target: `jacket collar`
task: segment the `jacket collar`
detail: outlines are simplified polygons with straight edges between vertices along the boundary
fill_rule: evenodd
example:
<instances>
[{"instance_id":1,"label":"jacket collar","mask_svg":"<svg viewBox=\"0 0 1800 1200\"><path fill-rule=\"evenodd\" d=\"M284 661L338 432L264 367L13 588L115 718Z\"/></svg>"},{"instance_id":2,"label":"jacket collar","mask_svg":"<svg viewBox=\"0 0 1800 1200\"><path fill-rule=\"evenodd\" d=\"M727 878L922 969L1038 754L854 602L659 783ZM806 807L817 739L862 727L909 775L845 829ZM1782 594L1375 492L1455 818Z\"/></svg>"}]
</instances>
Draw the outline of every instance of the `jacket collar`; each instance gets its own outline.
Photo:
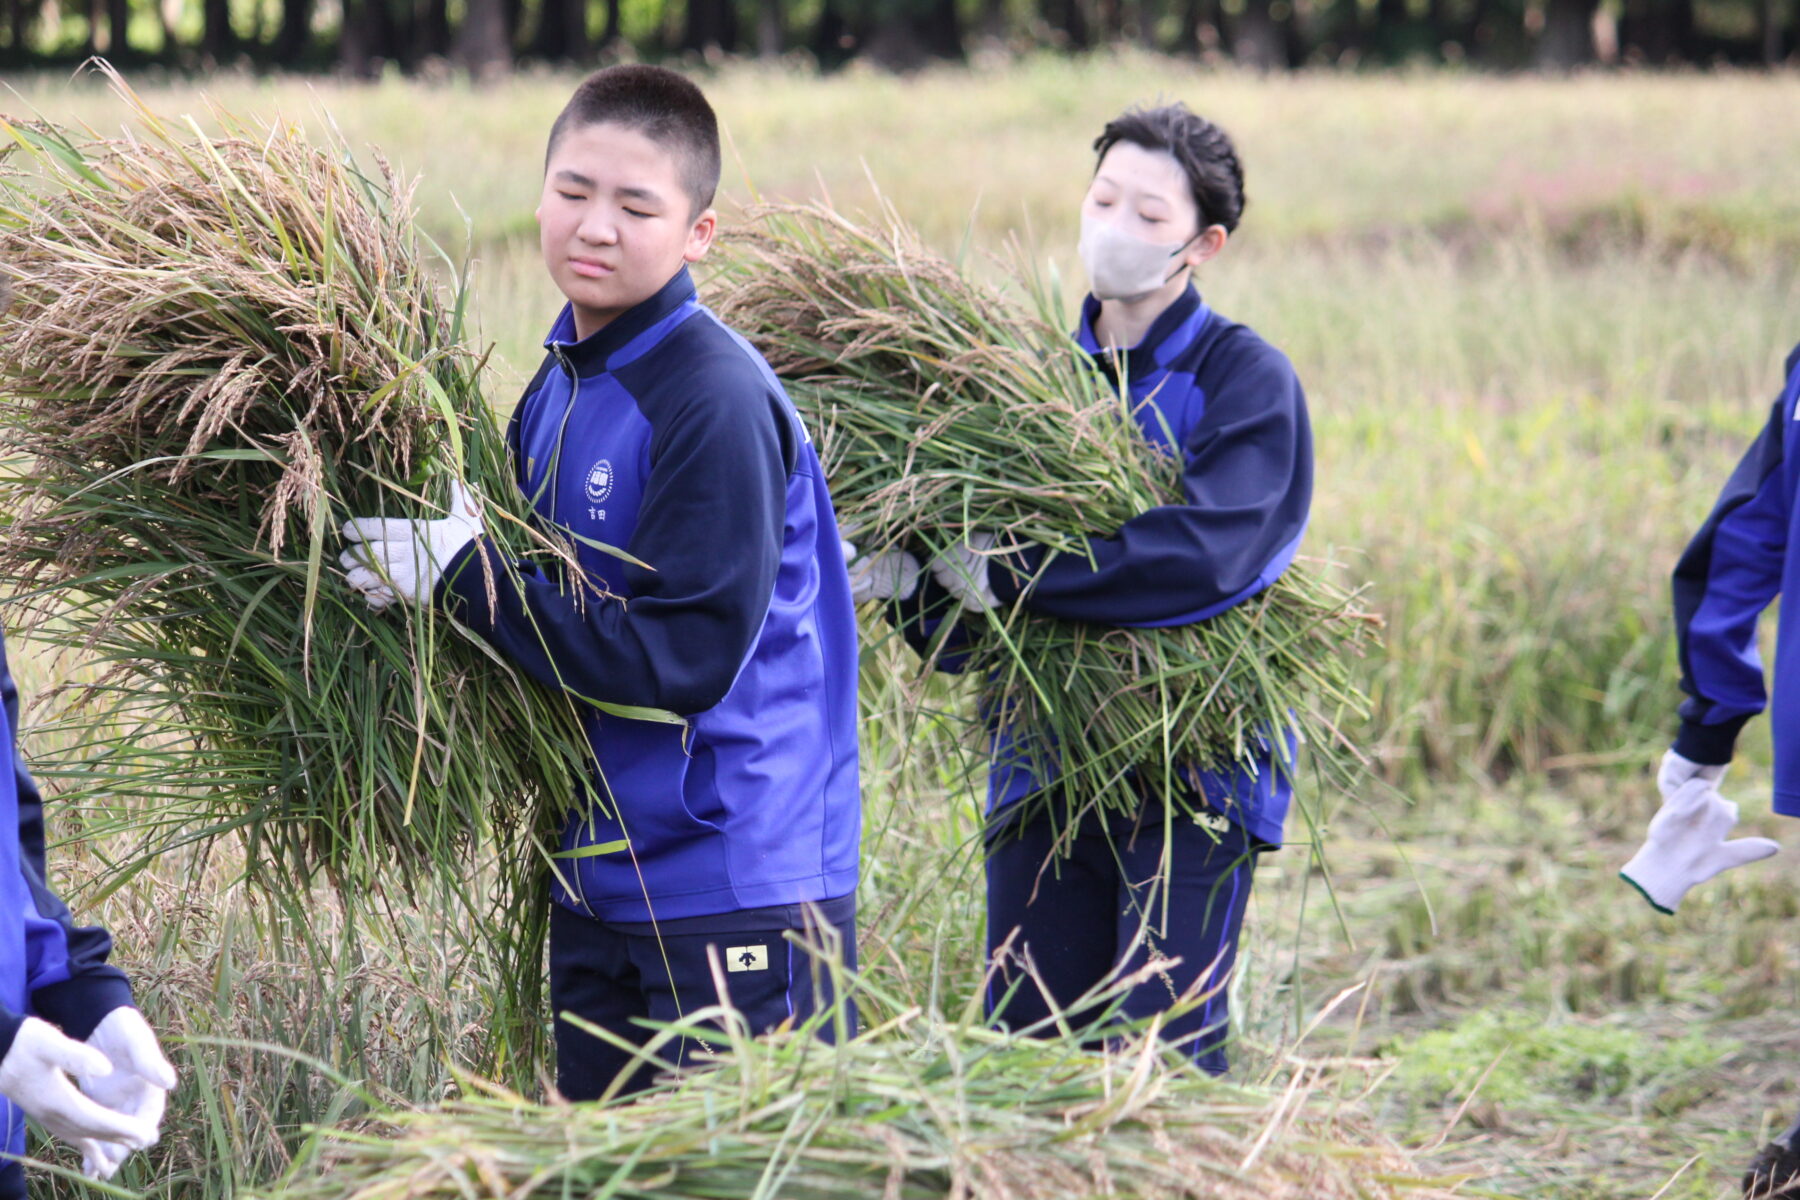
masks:
<instances>
[{"instance_id":1,"label":"jacket collar","mask_svg":"<svg viewBox=\"0 0 1800 1200\"><path fill-rule=\"evenodd\" d=\"M697 307L696 288L685 264L658 292L623 313L590 336L577 342L571 306L565 304L544 343L545 349L566 360L580 377L598 374L638 356L665 335L670 327L687 317L683 307Z\"/></svg>"},{"instance_id":2,"label":"jacket collar","mask_svg":"<svg viewBox=\"0 0 1800 1200\"><path fill-rule=\"evenodd\" d=\"M1179 354L1191 346L1212 315L1197 290L1191 283L1156 319L1138 344L1124 351L1121 356L1129 381L1134 385L1166 368ZM1114 356L1101 346L1094 332L1094 322L1100 313L1100 302L1090 294L1083 302L1077 340L1111 378L1115 376Z\"/></svg>"}]
</instances>

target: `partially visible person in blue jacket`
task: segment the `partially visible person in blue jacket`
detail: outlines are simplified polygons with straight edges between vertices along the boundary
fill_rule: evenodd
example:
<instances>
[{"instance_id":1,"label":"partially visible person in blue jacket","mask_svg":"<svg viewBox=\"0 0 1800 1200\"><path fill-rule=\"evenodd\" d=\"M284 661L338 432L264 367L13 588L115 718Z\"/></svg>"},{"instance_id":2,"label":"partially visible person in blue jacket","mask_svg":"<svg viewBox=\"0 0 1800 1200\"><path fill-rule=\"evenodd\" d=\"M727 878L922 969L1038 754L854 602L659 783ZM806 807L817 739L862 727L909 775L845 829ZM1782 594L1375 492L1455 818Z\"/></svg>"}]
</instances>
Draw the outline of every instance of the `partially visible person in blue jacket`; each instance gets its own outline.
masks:
<instances>
[{"instance_id":1,"label":"partially visible person in blue jacket","mask_svg":"<svg viewBox=\"0 0 1800 1200\"><path fill-rule=\"evenodd\" d=\"M26 1153L25 1117L82 1152L82 1170L91 1178L110 1179L128 1155L156 1143L167 1094L177 1080L148 1023L138 1011L125 975L107 962L112 940L102 928L75 925L69 909L46 885L44 803L17 747L19 696L0 643L0 714L12 767L0 779L0 885L0 1118L5 1124L5 1159L0 1161L0 1200L24 1200L27 1194L25 1171L17 1157Z\"/></svg>"},{"instance_id":2,"label":"partially visible person in blue jacket","mask_svg":"<svg viewBox=\"0 0 1800 1200\"><path fill-rule=\"evenodd\" d=\"M1145 627L1199 622L1252 598L1276 580L1296 555L1308 518L1314 466L1305 397L1288 359L1251 330L1210 309L1194 286L1194 272L1224 251L1244 209L1243 172L1233 144L1220 127L1177 105L1129 111L1109 123L1095 143L1097 166L1082 204L1079 252L1091 282L1077 337L1099 371L1126 387L1142 435L1184 459L1184 503L1152 509L1116 529L1094 530L1091 563L1075 555L1046 559L1041 548L1003 556L986 535L945 559L922 565L901 550L859 558L851 566L856 597L898 599L909 640L926 644L947 611L1021 603L1035 612L1090 624ZM1052 822L1031 817L1055 782L1053 769L1011 756L1001 729L990 769L986 866L992 1006L1010 993L997 1017L1016 1028L1041 1023L1117 970L1134 970L1153 958L1179 958L1179 964L1139 984L1122 1004L1127 1019L1151 1017L1185 994L1207 998L1163 1026L1163 1034L1210 1072L1226 1070L1227 992L1257 854L1281 844L1292 793L1289 754L1270 749L1254 763L1228 773L1193 771L1165 839L1165 797L1148 795L1134 820L1085 819L1064 861L1051 870Z\"/></svg>"},{"instance_id":3,"label":"partially visible person in blue jacket","mask_svg":"<svg viewBox=\"0 0 1800 1200\"><path fill-rule=\"evenodd\" d=\"M1713 509L1680 557L1673 576L1674 609L1683 693L1676 737L1656 768L1662 804L1650 823L1645 843L1620 872L1658 911L1673 915L1688 890L1720 873L1776 854L1779 844L1765 837L1730 838L1739 810L1718 791L1744 724L1766 708L1770 716L1774 761L1772 808L1779 815L1800 817L1800 629L1786 609L1800 598L1800 508L1800 346L1786 360L1784 385L1770 408L1767 422L1724 486ZM1741 1180L1746 1197L1800 1196L1800 1124L1799 1120L1759 1153ZM1767 684L1757 642L1759 617L1779 595L1781 603L1775 661Z\"/></svg>"},{"instance_id":4,"label":"partially visible person in blue jacket","mask_svg":"<svg viewBox=\"0 0 1800 1200\"><path fill-rule=\"evenodd\" d=\"M355 520L346 526L345 579L376 605L431 601L454 614L540 684L604 703L668 710L687 719L682 725L588 713L585 720L604 806L575 815L564 832L551 917L550 970L560 1092L569 1099L597 1098L632 1063L628 1053L562 1019L568 1013L638 1045L651 1035L642 1020L668 1021L720 1001L709 955L717 955L732 1005L759 1031L804 1018L832 1001L830 979L790 939L816 918L832 929L853 968L860 818L856 713L857 631L836 523L818 456L782 387L760 356L698 301L688 266L704 257L715 235L720 156L716 117L698 87L666 68L623 64L594 73L579 86L551 130L538 216L545 267L567 300L509 428L518 482L542 522L572 535L585 579L521 563L508 575L477 518L458 502L437 521ZM625 548L635 563L604 553L596 544Z\"/></svg>"}]
</instances>

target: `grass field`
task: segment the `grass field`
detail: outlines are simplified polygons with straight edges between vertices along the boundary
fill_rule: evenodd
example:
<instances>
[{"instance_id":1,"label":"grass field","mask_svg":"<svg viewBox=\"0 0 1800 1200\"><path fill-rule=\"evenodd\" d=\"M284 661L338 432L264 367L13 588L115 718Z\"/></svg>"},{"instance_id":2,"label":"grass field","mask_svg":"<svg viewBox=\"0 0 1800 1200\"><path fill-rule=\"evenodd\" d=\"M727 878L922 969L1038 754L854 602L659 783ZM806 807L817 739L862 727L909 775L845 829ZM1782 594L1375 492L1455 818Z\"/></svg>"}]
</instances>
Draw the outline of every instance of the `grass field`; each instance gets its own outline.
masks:
<instances>
[{"instance_id":1,"label":"grass field","mask_svg":"<svg viewBox=\"0 0 1800 1200\"><path fill-rule=\"evenodd\" d=\"M1342 560L1389 620L1390 653L1364 664L1377 714L1358 734L1374 767L1356 791L1307 790L1320 853L1292 846L1263 866L1238 990L1243 1075L1279 1077L1302 1029L1310 1053L1352 1055L1386 1078L1371 1100L1384 1126L1438 1168L1482 1174L1480 1188L1543 1197L1725 1197L1754 1145L1800 1108L1795 851L1707 887L1675 919L1657 917L1615 877L1655 804L1648 769L1665 743L1676 699L1666 582L1676 554L1763 418L1800 323L1800 127L1768 119L1800 103L1800 77L1740 75L1596 76L1557 81L1448 75L1271 78L1208 74L1157 60L1100 58L894 79L852 72L826 80L742 67L707 82L732 138L727 200L827 192L844 208L867 202L873 181L943 249L999 253L1014 233L1072 278L1075 216L1094 134L1131 101L1181 97L1234 132L1247 165L1250 204L1240 236L1202 282L1210 302L1288 350L1309 390L1320 460L1311 552ZM190 1042L166 1150L126 1179L159 1195L223 1196L280 1168L303 1122L340 1116L343 1093L313 1066L217 1038L279 1042L414 1101L453 1085L438 1050L469 1039L501 979L427 901L394 899L392 922L345 926L326 897L285 912L253 897L223 850L164 863L102 896L123 846L103 835L104 812L57 819L63 880L112 926L155 1020ZM509 404L555 305L531 237L542 136L571 80L530 76L498 91L218 79L208 87L225 105L336 123L420 177L418 206L445 244L471 243L497 404ZM979 972L979 868L967 850L973 813L947 729L901 733L894 680L909 664L886 648L867 662L865 961L904 994L955 1005ZM0 106L110 123L117 111L95 88L33 78ZM1757 724L1729 784L1757 833L1794 837L1767 813L1767 741ZM201 109L192 87L141 83L163 110ZM1364 988L1315 1029L1314 1014L1347 986Z\"/></svg>"}]
</instances>

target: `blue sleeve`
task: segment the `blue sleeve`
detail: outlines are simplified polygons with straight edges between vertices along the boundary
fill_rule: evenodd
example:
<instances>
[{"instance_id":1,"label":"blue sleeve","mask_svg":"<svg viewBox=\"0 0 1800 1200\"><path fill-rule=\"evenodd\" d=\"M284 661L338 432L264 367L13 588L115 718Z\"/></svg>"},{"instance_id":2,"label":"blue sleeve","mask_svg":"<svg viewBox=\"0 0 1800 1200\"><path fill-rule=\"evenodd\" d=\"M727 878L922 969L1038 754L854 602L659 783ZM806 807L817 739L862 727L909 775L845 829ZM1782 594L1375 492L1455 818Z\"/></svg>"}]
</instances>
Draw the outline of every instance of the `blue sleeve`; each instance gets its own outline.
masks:
<instances>
[{"instance_id":1,"label":"blue sleeve","mask_svg":"<svg viewBox=\"0 0 1800 1200\"><path fill-rule=\"evenodd\" d=\"M1031 610L1066 619L1127 626L1173 625L1199 621L1248 598L1275 580L1291 561L1307 523L1312 489L1311 435L1303 391L1285 356L1257 341L1211 372L1219 381L1206 391L1204 414L1184 438L1183 503L1157 507L1128 521L1112 535L1090 539L1093 564L1075 555L1048 556L1036 547L990 565L990 585L1004 603L1020 597Z\"/></svg>"},{"instance_id":2,"label":"blue sleeve","mask_svg":"<svg viewBox=\"0 0 1800 1200\"><path fill-rule=\"evenodd\" d=\"M108 962L113 942L105 929L76 925L68 907L48 888L42 797L19 752L17 741L19 705L18 691L0 643L0 697L12 737L11 756L17 794L21 867L33 910L26 913L27 982L33 1011L59 1026L70 1037L84 1041L110 1011L134 1003L125 974ZM22 1016L15 1021L0 1020L0 1037L8 1046Z\"/></svg>"},{"instance_id":3,"label":"blue sleeve","mask_svg":"<svg viewBox=\"0 0 1800 1200\"><path fill-rule=\"evenodd\" d=\"M599 594L589 585L547 575L529 564L515 564L515 574L503 570L493 543L481 538L453 562L439 586L438 600L538 683L599 702L657 708L688 716L712 708L726 695L762 626L774 589L785 535L787 479L799 450L779 397L760 387L724 394L698 386L663 389L676 398L646 414L653 427L645 492L627 552L648 566L625 568L629 599Z\"/></svg>"},{"instance_id":4,"label":"blue sleeve","mask_svg":"<svg viewBox=\"0 0 1800 1200\"><path fill-rule=\"evenodd\" d=\"M1767 705L1764 675L1756 641L1759 616L1780 592L1790 515L1784 456L1790 397L1786 392L1774 405L1767 425L1733 472L1712 511L1681 556L1673 576L1673 597L1683 690L1689 698L1680 706L1680 729L1673 749L1696 763L1716 764L1730 761L1741 726ZM1791 393L1795 358L1789 359Z\"/></svg>"}]
</instances>

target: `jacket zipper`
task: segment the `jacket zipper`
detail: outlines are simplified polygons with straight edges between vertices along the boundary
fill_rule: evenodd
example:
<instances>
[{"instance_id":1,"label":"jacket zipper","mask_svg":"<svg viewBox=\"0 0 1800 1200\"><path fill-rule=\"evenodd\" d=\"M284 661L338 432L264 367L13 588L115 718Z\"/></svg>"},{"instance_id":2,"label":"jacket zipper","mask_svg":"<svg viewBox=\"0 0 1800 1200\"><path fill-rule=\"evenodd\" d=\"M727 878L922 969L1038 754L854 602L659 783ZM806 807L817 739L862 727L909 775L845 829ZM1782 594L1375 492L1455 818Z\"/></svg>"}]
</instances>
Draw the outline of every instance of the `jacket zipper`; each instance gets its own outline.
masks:
<instances>
[{"instance_id":1,"label":"jacket zipper","mask_svg":"<svg viewBox=\"0 0 1800 1200\"><path fill-rule=\"evenodd\" d=\"M551 458L545 477L550 496L550 522L559 527L557 486L560 482L559 467L567 427L578 394L580 383L579 377L572 363L561 345L552 343L552 352L568 382L568 395L561 418Z\"/></svg>"},{"instance_id":2,"label":"jacket zipper","mask_svg":"<svg viewBox=\"0 0 1800 1200\"><path fill-rule=\"evenodd\" d=\"M560 483L560 461L567 428L580 386L579 376L561 344L552 342L551 351L568 383L568 393L551 456L544 478L550 499L549 523L560 529L561 525L558 519L558 490ZM581 860L570 860L568 878L573 882L575 897L586 916L597 920L598 916L586 895L581 873ZM598 773L599 767L597 758L593 767Z\"/></svg>"}]
</instances>

